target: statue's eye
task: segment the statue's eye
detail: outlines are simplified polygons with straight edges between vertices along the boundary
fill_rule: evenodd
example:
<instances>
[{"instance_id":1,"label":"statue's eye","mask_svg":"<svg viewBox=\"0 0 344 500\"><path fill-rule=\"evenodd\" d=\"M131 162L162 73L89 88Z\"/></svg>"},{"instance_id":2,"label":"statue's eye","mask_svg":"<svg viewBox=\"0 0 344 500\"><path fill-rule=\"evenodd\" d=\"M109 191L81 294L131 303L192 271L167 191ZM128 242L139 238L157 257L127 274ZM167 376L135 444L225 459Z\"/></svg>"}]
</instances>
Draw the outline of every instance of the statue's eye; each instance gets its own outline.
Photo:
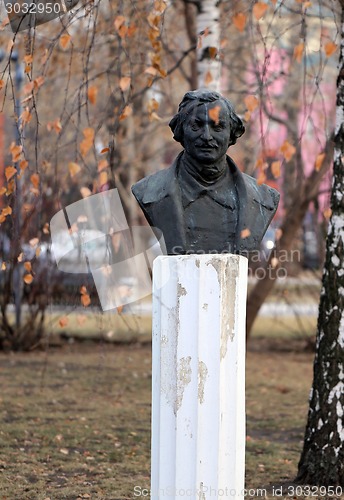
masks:
<instances>
[{"instance_id":1,"label":"statue's eye","mask_svg":"<svg viewBox=\"0 0 344 500\"><path fill-rule=\"evenodd\" d=\"M191 124L191 126L192 130L196 131L200 129L201 125L202 124L198 121L193 121Z\"/></svg>"},{"instance_id":2,"label":"statue's eye","mask_svg":"<svg viewBox=\"0 0 344 500\"><path fill-rule=\"evenodd\" d=\"M220 123L215 124L213 127L214 130L217 131L221 131L225 128L224 124L220 122Z\"/></svg>"}]
</instances>

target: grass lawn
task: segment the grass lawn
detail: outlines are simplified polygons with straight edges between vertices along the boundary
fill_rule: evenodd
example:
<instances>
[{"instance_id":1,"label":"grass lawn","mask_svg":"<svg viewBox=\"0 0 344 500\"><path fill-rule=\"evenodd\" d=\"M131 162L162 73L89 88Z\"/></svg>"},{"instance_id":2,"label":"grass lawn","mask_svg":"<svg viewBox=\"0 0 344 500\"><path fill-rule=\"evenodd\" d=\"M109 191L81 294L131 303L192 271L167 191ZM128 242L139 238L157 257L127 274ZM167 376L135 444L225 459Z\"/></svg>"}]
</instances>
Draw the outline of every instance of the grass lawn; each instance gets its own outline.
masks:
<instances>
[{"instance_id":1,"label":"grass lawn","mask_svg":"<svg viewBox=\"0 0 344 500\"><path fill-rule=\"evenodd\" d=\"M134 487L148 488L150 479L150 409L151 387L151 351L148 343L114 344L99 340L95 342L65 342L58 348L52 348L47 352L0 354L1 400L0 457L0 499L27 500L91 499L122 500L135 498ZM246 487L255 489L292 480L295 475L301 448L308 404L308 395L311 383L313 353L303 352L304 342L295 336L271 337L271 326L262 319L261 330L257 329L259 335L250 342L247 359L247 448ZM263 331L269 331L270 337L264 336Z\"/></svg>"}]
</instances>

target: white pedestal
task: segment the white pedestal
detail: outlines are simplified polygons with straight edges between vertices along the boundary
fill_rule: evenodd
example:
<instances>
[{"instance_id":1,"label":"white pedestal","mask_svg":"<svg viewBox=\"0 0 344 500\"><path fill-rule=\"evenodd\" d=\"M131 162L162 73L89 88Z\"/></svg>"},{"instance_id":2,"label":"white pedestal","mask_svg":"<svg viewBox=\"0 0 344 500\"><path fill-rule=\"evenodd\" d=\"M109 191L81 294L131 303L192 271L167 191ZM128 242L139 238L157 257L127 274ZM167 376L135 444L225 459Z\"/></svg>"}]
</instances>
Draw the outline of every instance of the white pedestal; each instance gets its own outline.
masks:
<instances>
[{"instance_id":1,"label":"white pedestal","mask_svg":"<svg viewBox=\"0 0 344 500\"><path fill-rule=\"evenodd\" d=\"M245 328L247 281L247 259L241 256L226 254L209 255L165 256L159 257L154 261L153 276L153 377L151 500L174 499L191 499L204 500L222 498L242 499L244 486L245 452Z\"/></svg>"}]
</instances>

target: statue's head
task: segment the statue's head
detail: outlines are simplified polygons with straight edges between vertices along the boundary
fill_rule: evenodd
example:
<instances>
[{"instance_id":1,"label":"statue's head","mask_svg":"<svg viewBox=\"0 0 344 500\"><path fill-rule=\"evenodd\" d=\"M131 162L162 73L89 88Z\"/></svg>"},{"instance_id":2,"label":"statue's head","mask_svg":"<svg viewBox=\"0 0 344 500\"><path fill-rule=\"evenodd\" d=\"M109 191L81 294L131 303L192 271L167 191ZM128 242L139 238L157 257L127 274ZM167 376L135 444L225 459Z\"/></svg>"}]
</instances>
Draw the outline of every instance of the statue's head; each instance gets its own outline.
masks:
<instances>
[{"instance_id":1,"label":"statue's head","mask_svg":"<svg viewBox=\"0 0 344 500\"><path fill-rule=\"evenodd\" d=\"M195 125L189 123L198 119L198 115L202 115L201 107L205 108L205 111L209 117L210 122L215 120L218 131L221 135L226 137L227 148L236 143L236 140L244 133L245 128L241 119L235 112L233 106L229 100L217 92L204 89L198 89L200 90L190 91L185 94L179 106L177 114L173 117L169 124L172 131L174 139L185 147L185 134L190 134L191 131L195 129ZM213 113L208 111L214 108L218 110Z\"/></svg>"}]
</instances>

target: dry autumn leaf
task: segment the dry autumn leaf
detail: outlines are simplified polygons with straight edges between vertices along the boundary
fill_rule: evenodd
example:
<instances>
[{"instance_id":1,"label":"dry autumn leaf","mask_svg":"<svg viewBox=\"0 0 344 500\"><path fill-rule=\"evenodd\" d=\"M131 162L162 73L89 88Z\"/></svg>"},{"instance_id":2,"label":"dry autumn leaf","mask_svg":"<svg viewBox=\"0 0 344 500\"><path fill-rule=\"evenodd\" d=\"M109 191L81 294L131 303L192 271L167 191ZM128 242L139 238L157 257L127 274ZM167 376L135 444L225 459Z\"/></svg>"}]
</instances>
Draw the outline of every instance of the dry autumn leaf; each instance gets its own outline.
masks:
<instances>
[{"instance_id":1,"label":"dry autumn leaf","mask_svg":"<svg viewBox=\"0 0 344 500\"><path fill-rule=\"evenodd\" d=\"M60 38L59 42L60 46L63 50L67 49L70 43L71 37L68 33L64 33Z\"/></svg>"},{"instance_id":2,"label":"dry autumn leaf","mask_svg":"<svg viewBox=\"0 0 344 500\"><path fill-rule=\"evenodd\" d=\"M253 13L254 17L258 20L262 18L264 15L268 7L268 6L266 3L262 2L257 2L253 7Z\"/></svg>"},{"instance_id":3,"label":"dry autumn leaf","mask_svg":"<svg viewBox=\"0 0 344 500\"><path fill-rule=\"evenodd\" d=\"M12 166L9 166L5 168L5 176L7 181L9 181L17 172L16 168Z\"/></svg>"},{"instance_id":4,"label":"dry autumn leaf","mask_svg":"<svg viewBox=\"0 0 344 500\"><path fill-rule=\"evenodd\" d=\"M89 100L91 104L96 104L97 96L98 92L98 88L96 86L92 86L88 88L87 96L88 94L88 100Z\"/></svg>"},{"instance_id":5,"label":"dry autumn leaf","mask_svg":"<svg viewBox=\"0 0 344 500\"><path fill-rule=\"evenodd\" d=\"M31 284L33 280L33 276L30 274L25 274L23 278L24 282L27 284Z\"/></svg>"},{"instance_id":6,"label":"dry autumn leaf","mask_svg":"<svg viewBox=\"0 0 344 500\"><path fill-rule=\"evenodd\" d=\"M81 168L77 163L73 162L69 162L68 166L69 172L71 177L73 177L80 172Z\"/></svg>"},{"instance_id":7,"label":"dry autumn leaf","mask_svg":"<svg viewBox=\"0 0 344 500\"><path fill-rule=\"evenodd\" d=\"M6 270L7 267L5 262L2 262L1 266L1 270Z\"/></svg>"},{"instance_id":8,"label":"dry autumn leaf","mask_svg":"<svg viewBox=\"0 0 344 500\"><path fill-rule=\"evenodd\" d=\"M250 236L251 232L248 228L246 228L242 230L241 233L241 238L244 239L245 239Z\"/></svg>"},{"instance_id":9,"label":"dry autumn leaf","mask_svg":"<svg viewBox=\"0 0 344 500\"><path fill-rule=\"evenodd\" d=\"M334 42L330 41L324 45L324 50L327 57L329 57L335 53L338 47Z\"/></svg>"},{"instance_id":10,"label":"dry autumn leaf","mask_svg":"<svg viewBox=\"0 0 344 500\"><path fill-rule=\"evenodd\" d=\"M123 93L124 92L130 87L131 82L131 78L129 77L123 77L120 79L119 86Z\"/></svg>"},{"instance_id":11,"label":"dry autumn leaf","mask_svg":"<svg viewBox=\"0 0 344 500\"><path fill-rule=\"evenodd\" d=\"M124 16L120 15L115 18L114 23L115 28L117 31L122 27L126 20Z\"/></svg>"},{"instance_id":12,"label":"dry autumn leaf","mask_svg":"<svg viewBox=\"0 0 344 500\"><path fill-rule=\"evenodd\" d=\"M281 165L280 161L273 161L271 165L271 169L272 175L273 175L275 179L279 178L281 174Z\"/></svg>"},{"instance_id":13,"label":"dry autumn leaf","mask_svg":"<svg viewBox=\"0 0 344 500\"><path fill-rule=\"evenodd\" d=\"M286 140L284 142L280 148L280 151L284 157L286 161L290 161L291 159L294 155L296 151L296 148Z\"/></svg>"},{"instance_id":14,"label":"dry autumn leaf","mask_svg":"<svg viewBox=\"0 0 344 500\"><path fill-rule=\"evenodd\" d=\"M86 293L81 295L81 302L84 307L88 307L91 303L91 301L90 296Z\"/></svg>"},{"instance_id":15,"label":"dry autumn leaf","mask_svg":"<svg viewBox=\"0 0 344 500\"><path fill-rule=\"evenodd\" d=\"M24 267L27 272L30 273L32 268L31 262L27 261L24 263Z\"/></svg>"},{"instance_id":16,"label":"dry autumn leaf","mask_svg":"<svg viewBox=\"0 0 344 500\"><path fill-rule=\"evenodd\" d=\"M39 240L38 238L37 238L31 238L33 239L29 240L29 243L32 248L34 248L37 244L38 246Z\"/></svg>"},{"instance_id":17,"label":"dry autumn leaf","mask_svg":"<svg viewBox=\"0 0 344 500\"><path fill-rule=\"evenodd\" d=\"M11 215L12 213L12 208L9 206L8 206L2 209L2 215L4 216Z\"/></svg>"},{"instance_id":18,"label":"dry autumn leaf","mask_svg":"<svg viewBox=\"0 0 344 500\"><path fill-rule=\"evenodd\" d=\"M31 175L30 180L32 184L35 188L38 188L39 186L40 178L39 174L35 173Z\"/></svg>"},{"instance_id":19,"label":"dry autumn leaf","mask_svg":"<svg viewBox=\"0 0 344 500\"><path fill-rule=\"evenodd\" d=\"M83 198L84 198L88 197L92 195L92 193L90 189L86 187L81 187L80 190L80 192Z\"/></svg>"},{"instance_id":20,"label":"dry autumn leaf","mask_svg":"<svg viewBox=\"0 0 344 500\"><path fill-rule=\"evenodd\" d=\"M263 184L266 180L266 175L264 171L265 170L261 170L258 175L257 182L258 186L259 185Z\"/></svg>"},{"instance_id":21,"label":"dry autumn leaf","mask_svg":"<svg viewBox=\"0 0 344 500\"><path fill-rule=\"evenodd\" d=\"M247 108L249 112L253 112L258 106L259 102L257 97L253 95L249 95L245 97L244 101Z\"/></svg>"},{"instance_id":22,"label":"dry autumn leaf","mask_svg":"<svg viewBox=\"0 0 344 500\"><path fill-rule=\"evenodd\" d=\"M18 256L17 260L18 262L22 262L24 256L22 251Z\"/></svg>"},{"instance_id":23,"label":"dry autumn leaf","mask_svg":"<svg viewBox=\"0 0 344 500\"><path fill-rule=\"evenodd\" d=\"M209 110L208 112L210 120L212 120L215 124L216 126L219 122L219 114L221 109L222 108L218 105L210 109Z\"/></svg>"},{"instance_id":24,"label":"dry autumn leaf","mask_svg":"<svg viewBox=\"0 0 344 500\"><path fill-rule=\"evenodd\" d=\"M323 216L324 214L325 219L329 220L332 214L332 209L330 208L325 209L323 212Z\"/></svg>"},{"instance_id":25,"label":"dry autumn leaf","mask_svg":"<svg viewBox=\"0 0 344 500\"><path fill-rule=\"evenodd\" d=\"M325 158L325 153L322 153L318 154L316 159L315 162L315 170L318 171L319 171L322 165Z\"/></svg>"},{"instance_id":26,"label":"dry autumn leaf","mask_svg":"<svg viewBox=\"0 0 344 500\"><path fill-rule=\"evenodd\" d=\"M243 32L245 28L247 19L247 17L244 13L240 12L233 16L232 20L234 25L238 30L239 32Z\"/></svg>"},{"instance_id":27,"label":"dry autumn leaf","mask_svg":"<svg viewBox=\"0 0 344 500\"><path fill-rule=\"evenodd\" d=\"M64 316L59 319L59 325L60 327L64 327L68 324L69 320L66 316Z\"/></svg>"},{"instance_id":28,"label":"dry autumn leaf","mask_svg":"<svg viewBox=\"0 0 344 500\"><path fill-rule=\"evenodd\" d=\"M12 161L14 162L18 162L20 158L20 156L22 152L22 146L20 145L16 145L15 142L12 142L10 147L10 151L12 155Z\"/></svg>"},{"instance_id":29,"label":"dry autumn leaf","mask_svg":"<svg viewBox=\"0 0 344 500\"><path fill-rule=\"evenodd\" d=\"M104 154L110 151L109 147L105 147L107 148L103 148L100 152L100 154Z\"/></svg>"},{"instance_id":30,"label":"dry autumn leaf","mask_svg":"<svg viewBox=\"0 0 344 500\"><path fill-rule=\"evenodd\" d=\"M28 161L26 160L22 160L21 162L20 160L19 167L22 172L28 167Z\"/></svg>"},{"instance_id":31,"label":"dry autumn leaf","mask_svg":"<svg viewBox=\"0 0 344 500\"><path fill-rule=\"evenodd\" d=\"M119 118L120 121L124 120L132 114L132 107L130 106L125 106L125 107L122 112Z\"/></svg>"},{"instance_id":32,"label":"dry autumn leaf","mask_svg":"<svg viewBox=\"0 0 344 500\"><path fill-rule=\"evenodd\" d=\"M304 43L302 42L295 46L293 56L295 60L299 63L301 63L304 51Z\"/></svg>"}]
</instances>

